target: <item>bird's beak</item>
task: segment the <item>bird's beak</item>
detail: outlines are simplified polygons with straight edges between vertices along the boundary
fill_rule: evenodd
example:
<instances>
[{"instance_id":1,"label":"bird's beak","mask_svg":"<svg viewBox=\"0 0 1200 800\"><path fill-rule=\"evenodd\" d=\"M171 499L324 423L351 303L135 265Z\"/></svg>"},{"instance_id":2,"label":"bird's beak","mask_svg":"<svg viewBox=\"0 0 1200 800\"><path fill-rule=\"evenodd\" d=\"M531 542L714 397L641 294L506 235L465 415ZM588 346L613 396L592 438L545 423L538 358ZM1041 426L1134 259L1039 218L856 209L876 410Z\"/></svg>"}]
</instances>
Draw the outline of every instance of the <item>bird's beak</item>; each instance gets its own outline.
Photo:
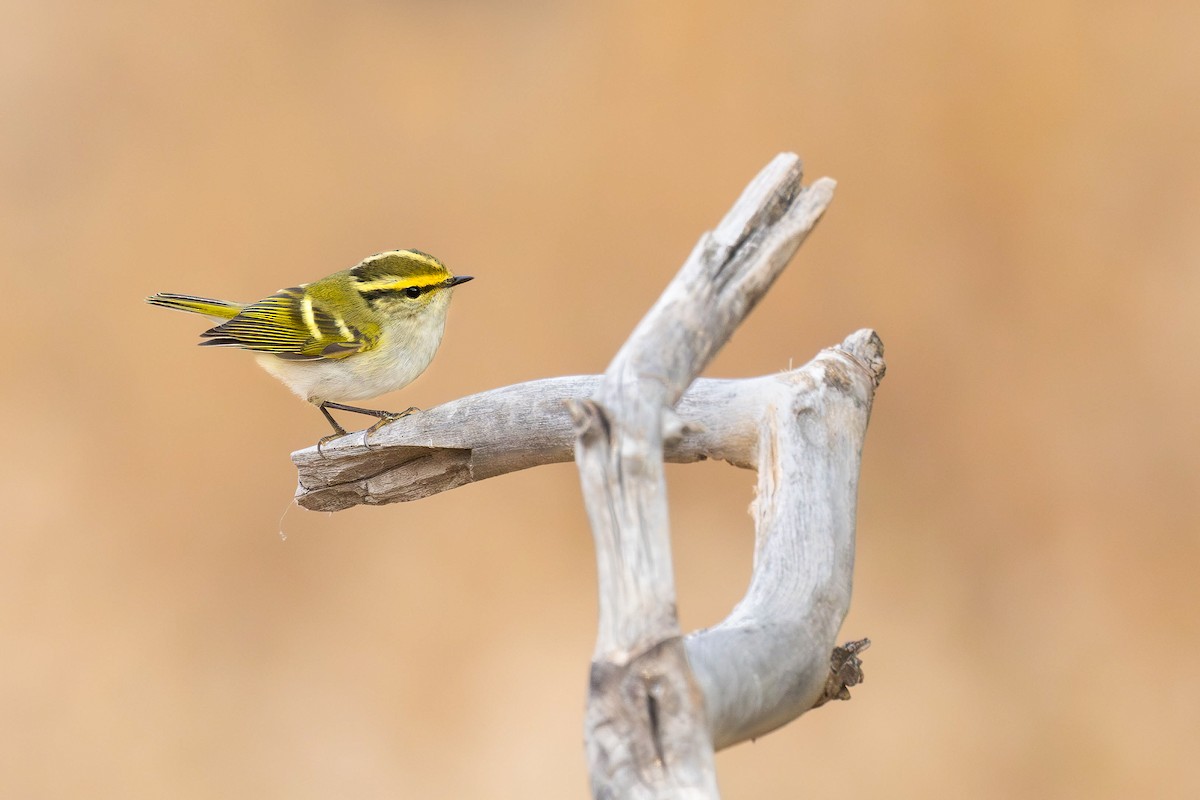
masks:
<instances>
[{"instance_id":1,"label":"bird's beak","mask_svg":"<svg viewBox=\"0 0 1200 800\"><path fill-rule=\"evenodd\" d=\"M447 287L451 287L473 280L473 276L456 276L447 280L446 283Z\"/></svg>"}]
</instances>

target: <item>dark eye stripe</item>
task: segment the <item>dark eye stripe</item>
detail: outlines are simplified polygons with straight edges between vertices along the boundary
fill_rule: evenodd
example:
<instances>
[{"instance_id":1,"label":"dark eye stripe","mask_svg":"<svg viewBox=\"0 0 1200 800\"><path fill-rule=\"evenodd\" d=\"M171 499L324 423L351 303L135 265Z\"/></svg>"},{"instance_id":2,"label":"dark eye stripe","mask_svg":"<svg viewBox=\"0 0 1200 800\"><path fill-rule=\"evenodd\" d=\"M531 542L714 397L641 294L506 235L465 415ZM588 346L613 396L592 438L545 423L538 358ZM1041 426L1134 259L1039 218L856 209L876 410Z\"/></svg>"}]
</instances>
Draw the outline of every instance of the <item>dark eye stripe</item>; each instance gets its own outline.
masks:
<instances>
[{"instance_id":1,"label":"dark eye stripe","mask_svg":"<svg viewBox=\"0 0 1200 800\"><path fill-rule=\"evenodd\" d=\"M441 286L442 283L419 286L411 286L400 288L390 288L361 291L361 294L368 303L373 303L381 299L389 297L405 296L414 299L419 296Z\"/></svg>"}]
</instances>

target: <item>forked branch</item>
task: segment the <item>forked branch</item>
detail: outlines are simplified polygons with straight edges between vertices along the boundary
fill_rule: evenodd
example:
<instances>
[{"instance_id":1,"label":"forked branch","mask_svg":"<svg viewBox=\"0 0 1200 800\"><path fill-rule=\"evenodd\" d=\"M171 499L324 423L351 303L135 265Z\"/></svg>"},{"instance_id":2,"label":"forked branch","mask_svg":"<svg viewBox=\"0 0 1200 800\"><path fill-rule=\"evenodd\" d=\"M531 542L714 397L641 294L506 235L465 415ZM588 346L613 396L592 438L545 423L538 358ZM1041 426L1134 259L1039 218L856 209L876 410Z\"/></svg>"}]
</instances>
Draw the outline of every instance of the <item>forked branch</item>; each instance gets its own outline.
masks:
<instances>
[{"instance_id":1,"label":"forked branch","mask_svg":"<svg viewBox=\"0 0 1200 800\"><path fill-rule=\"evenodd\" d=\"M845 688L861 679L856 643L834 652L835 636L849 605L854 552L855 505L861 450L875 390L884 373L882 344L872 330L858 331L796 371L732 381L694 380L776 279L832 198L833 182L825 178L804 189L798 158L785 153L763 170L716 229L702 238L679 273L630 337L604 375L549 379L484 392L390 424L365 442L361 433L293 454L301 475L296 500L307 508L328 510L414 499L507 472L576 458L596 542L601 618L591 672L587 732L593 791L600 798L717 797L712 751L768 732L829 699L848 696ZM683 637L677 622L662 461L690 461L715 457L758 472L755 561L751 584L745 597L721 625Z\"/></svg>"}]
</instances>

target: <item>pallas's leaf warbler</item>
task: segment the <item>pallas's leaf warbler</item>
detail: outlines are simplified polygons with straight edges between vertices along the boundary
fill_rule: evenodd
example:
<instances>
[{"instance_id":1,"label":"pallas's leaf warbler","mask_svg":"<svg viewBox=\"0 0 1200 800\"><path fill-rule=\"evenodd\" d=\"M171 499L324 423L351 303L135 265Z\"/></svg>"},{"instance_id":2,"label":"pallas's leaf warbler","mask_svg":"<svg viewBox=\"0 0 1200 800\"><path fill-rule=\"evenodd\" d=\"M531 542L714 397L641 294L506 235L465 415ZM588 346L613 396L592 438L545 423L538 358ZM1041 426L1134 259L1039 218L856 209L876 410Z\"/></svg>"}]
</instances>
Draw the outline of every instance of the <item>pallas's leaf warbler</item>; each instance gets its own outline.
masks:
<instances>
[{"instance_id":1,"label":"pallas's leaf warbler","mask_svg":"<svg viewBox=\"0 0 1200 800\"><path fill-rule=\"evenodd\" d=\"M416 250L394 250L370 256L355 266L311 283L284 289L260 301L247 304L162 292L146 298L149 304L205 315L221 323L201 333L201 345L239 348L255 352L258 363L298 395L318 407L339 436L346 433L328 409L356 412L380 418L370 430L417 409L397 414L338 403L369 398L405 387L423 372L430 363L442 339L452 288L473 279L469 276L453 276L438 259Z\"/></svg>"}]
</instances>

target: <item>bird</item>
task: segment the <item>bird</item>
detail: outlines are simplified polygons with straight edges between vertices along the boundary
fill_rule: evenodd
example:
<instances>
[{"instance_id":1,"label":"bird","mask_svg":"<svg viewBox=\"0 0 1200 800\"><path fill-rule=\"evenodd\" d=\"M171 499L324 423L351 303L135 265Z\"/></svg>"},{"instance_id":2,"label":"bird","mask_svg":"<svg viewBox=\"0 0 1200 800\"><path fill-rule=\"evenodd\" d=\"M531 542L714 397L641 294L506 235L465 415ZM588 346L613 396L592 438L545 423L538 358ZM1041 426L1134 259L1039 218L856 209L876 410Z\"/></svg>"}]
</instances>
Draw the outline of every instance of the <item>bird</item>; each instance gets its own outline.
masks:
<instances>
[{"instance_id":1,"label":"bird","mask_svg":"<svg viewBox=\"0 0 1200 800\"><path fill-rule=\"evenodd\" d=\"M252 351L261 366L301 398L318 407L335 432L321 439L317 446L347 432L330 413L331 409L378 417L367 433L420 409L413 407L399 413L363 408L341 402L362 400L400 389L415 380L430 365L443 337L450 299L455 287L472 280L473 276L453 275L440 260L419 250L407 249L381 252L319 280L281 290L255 303L241 303L173 293L158 293L145 298L151 305L199 314L220 322L200 334L202 346L231 347Z\"/></svg>"}]
</instances>

